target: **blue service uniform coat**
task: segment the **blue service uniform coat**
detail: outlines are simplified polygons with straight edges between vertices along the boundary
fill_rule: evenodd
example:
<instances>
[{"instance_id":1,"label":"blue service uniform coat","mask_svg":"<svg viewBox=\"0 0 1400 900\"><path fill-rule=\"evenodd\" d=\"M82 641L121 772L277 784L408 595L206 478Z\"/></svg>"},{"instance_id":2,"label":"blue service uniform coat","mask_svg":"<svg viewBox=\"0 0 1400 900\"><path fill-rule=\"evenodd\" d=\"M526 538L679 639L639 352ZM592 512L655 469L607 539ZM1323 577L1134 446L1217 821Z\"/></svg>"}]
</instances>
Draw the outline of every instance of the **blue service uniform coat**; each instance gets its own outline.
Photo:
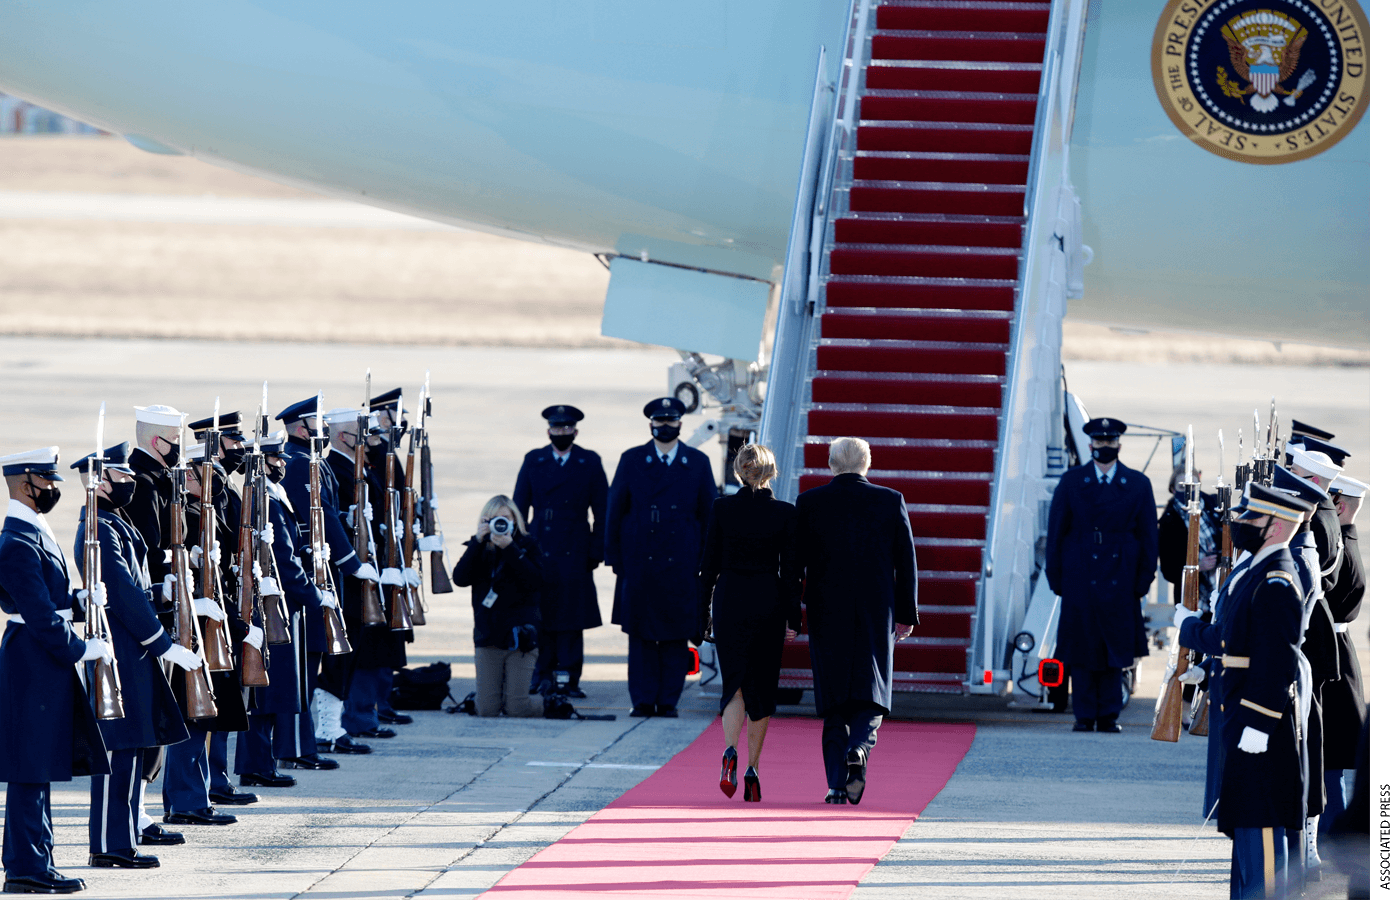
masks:
<instances>
[{"instance_id":1,"label":"blue service uniform coat","mask_svg":"<svg viewBox=\"0 0 1400 900\"><path fill-rule=\"evenodd\" d=\"M1200 652L1249 658L1248 667L1221 667L1211 682L1212 734L1219 724L1222 753L1218 815L1218 830L1230 836L1235 828L1303 828L1306 774L1305 750L1295 687L1303 629L1303 600L1294 563L1288 548L1279 547L1249 562L1247 570L1232 578L1215 620L1207 626L1195 618L1185 620L1180 631L1181 645ZM1252 727L1269 735L1268 748L1263 754L1248 754L1237 747L1245 727Z\"/></svg>"},{"instance_id":2,"label":"blue service uniform coat","mask_svg":"<svg viewBox=\"0 0 1400 900\"><path fill-rule=\"evenodd\" d=\"M895 624L917 625L917 572L912 531L904 498L898 491L872 484L861 474L846 473L797 497L797 545L804 581L803 599L810 638L816 711L820 717L853 705L875 706L887 714L891 708Z\"/></svg>"},{"instance_id":3,"label":"blue service uniform coat","mask_svg":"<svg viewBox=\"0 0 1400 900\"><path fill-rule=\"evenodd\" d=\"M346 577L345 582L349 597L342 596L348 636L354 649L353 662L355 669L402 668L407 664L404 640L386 624L367 627L363 626L361 581ZM348 537L353 531L348 519L350 506L356 504L353 460L341 453L332 451L327 456L327 463L334 473L338 493L332 508L339 510ZM375 527L373 531L373 547L376 561L383 558L383 533L377 526L385 521L383 507L384 487L376 468L367 457L365 474ZM386 620L390 612L387 591L382 591ZM358 566L358 562L352 562L347 570L353 572Z\"/></svg>"},{"instance_id":4,"label":"blue service uniform coat","mask_svg":"<svg viewBox=\"0 0 1400 900\"><path fill-rule=\"evenodd\" d=\"M298 551L299 532L293 510L282 492L271 486L269 504L269 521L272 526L274 539L271 549L289 618L292 641L287 644L268 644L268 664L269 686L250 688L250 707L259 715L303 712L307 698L303 696L304 676L309 642L313 634L319 633L319 647L325 647L323 623L318 595L302 563L302 555Z\"/></svg>"},{"instance_id":5,"label":"blue service uniform coat","mask_svg":"<svg viewBox=\"0 0 1400 900\"><path fill-rule=\"evenodd\" d=\"M348 628L349 608L343 589L349 575L358 568L353 545L338 512L338 487L335 476L323 459L318 464L321 474L321 503L325 525L325 539L329 549L330 567L336 578L336 590ZM310 556L310 526L311 516L310 483L311 449L307 442L289 438L284 448L284 455L287 460L287 471L280 485L293 510L298 530L297 545L300 549L303 563L308 573L314 570ZM308 631L308 652L324 652L329 650L322 632L319 637Z\"/></svg>"},{"instance_id":6,"label":"blue service uniform coat","mask_svg":"<svg viewBox=\"0 0 1400 900\"><path fill-rule=\"evenodd\" d=\"M99 507L100 572L107 595L107 612L118 673L121 681L124 717L97 721L107 750L123 750L167 746L189 738L181 708L164 674L159 657L170 649L172 641L156 615L146 561L146 545L134 527L116 512ZM80 576L85 574L86 519L80 514L74 552Z\"/></svg>"},{"instance_id":7,"label":"blue service uniform coat","mask_svg":"<svg viewBox=\"0 0 1400 900\"><path fill-rule=\"evenodd\" d=\"M559 464L551 445L526 453L512 496L527 523L527 529L540 545L544 563L544 585L539 594L543 629L553 631L579 631L603 625L592 570L603 561L608 483L599 455L574 444L564 465Z\"/></svg>"},{"instance_id":8,"label":"blue service uniform coat","mask_svg":"<svg viewBox=\"0 0 1400 900\"><path fill-rule=\"evenodd\" d=\"M1155 575L1158 555L1156 507L1150 484L1145 475L1119 462L1110 485L1097 484L1098 470L1093 462L1066 470L1053 495L1048 526L1045 575L1052 590L1062 599L1055 654L1069 667L1081 667L1096 670L1131 667L1137 657L1148 655L1140 599L1148 593Z\"/></svg>"},{"instance_id":9,"label":"blue service uniform coat","mask_svg":"<svg viewBox=\"0 0 1400 900\"><path fill-rule=\"evenodd\" d=\"M677 441L674 460L668 465L659 458L653 441L623 452L607 497L605 559L618 575L611 621L633 638L654 641L682 641L699 634L703 626L699 582L700 560L709 512L717 492L708 456Z\"/></svg>"},{"instance_id":10,"label":"blue service uniform coat","mask_svg":"<svg viewBox=\"0 0 1400 900\"><path fill-rule=\"evenodd\" d=\"M102 736L75 667L85 651L85 643L57 613L72 608L67 565L60 548L36 526L13 516L7 516L0 532L0 609L7 615L20 614L26 624L10 623L0 643L0 782L39 783L70 780L77 776L109 773Z\"/></svg>"}]
</instances>

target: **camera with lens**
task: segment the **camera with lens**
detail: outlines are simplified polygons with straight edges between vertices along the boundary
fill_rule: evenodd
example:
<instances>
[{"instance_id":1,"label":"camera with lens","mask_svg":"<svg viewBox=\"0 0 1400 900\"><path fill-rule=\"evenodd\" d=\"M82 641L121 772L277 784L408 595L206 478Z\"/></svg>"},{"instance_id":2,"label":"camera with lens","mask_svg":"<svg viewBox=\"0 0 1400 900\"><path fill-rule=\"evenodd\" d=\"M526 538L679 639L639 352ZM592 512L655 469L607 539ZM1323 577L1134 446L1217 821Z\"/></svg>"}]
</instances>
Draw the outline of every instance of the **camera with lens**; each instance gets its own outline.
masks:
<instances>
[{"instance_id":1,"label":"camera with lens","mask_svg":"<svg viewBox=\"0 0 1400 900\"><path fill-rule=\"evenodd\" d=\"M570 673L566 670L557 670L551 673L553 679L542 681L540 687L540 693L544 709L543 714L545 718L562 719L571 718L576 713L568 698L568 688L570 680Z\"/></svg>"},{"instance_id":2,"label":"camera with lens","mask_svg":"<svg viewBox=\"0 0 1400 900\"><path fill-rule=\"evenodd\" d=\"M490 519L488 523L488 532L492 535L508 536L513 535L514 530L514 524L511 518L503 515Z\"/></svg>"}]
</instances>

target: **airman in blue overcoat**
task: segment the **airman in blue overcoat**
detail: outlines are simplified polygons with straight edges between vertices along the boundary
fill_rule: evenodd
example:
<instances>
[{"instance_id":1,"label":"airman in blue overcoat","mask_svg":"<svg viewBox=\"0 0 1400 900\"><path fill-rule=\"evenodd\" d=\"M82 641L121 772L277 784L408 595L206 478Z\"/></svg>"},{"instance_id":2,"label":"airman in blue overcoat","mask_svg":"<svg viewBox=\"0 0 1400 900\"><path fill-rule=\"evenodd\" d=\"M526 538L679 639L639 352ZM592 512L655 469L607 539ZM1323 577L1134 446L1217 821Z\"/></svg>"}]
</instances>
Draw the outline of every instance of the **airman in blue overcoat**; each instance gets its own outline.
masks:
<instances>
[{"instance_id":1,"label":"airman in blue overcoat","mask_svg":"<svg viewBox=\"0 0 1400 900\"><path fill-rule=\"evenodd\" d=\"M688 666L687 639L704 631L699 586L699 568L709 513L717 491L708 456L679 441L682 403L666 396L649 402L643 412L650 422L653 441L623 452L609 491L606 518L605 561L618 576L611 621L629 635L628 681L634 716L674 716Z\"/></svg>"}]
</instances>

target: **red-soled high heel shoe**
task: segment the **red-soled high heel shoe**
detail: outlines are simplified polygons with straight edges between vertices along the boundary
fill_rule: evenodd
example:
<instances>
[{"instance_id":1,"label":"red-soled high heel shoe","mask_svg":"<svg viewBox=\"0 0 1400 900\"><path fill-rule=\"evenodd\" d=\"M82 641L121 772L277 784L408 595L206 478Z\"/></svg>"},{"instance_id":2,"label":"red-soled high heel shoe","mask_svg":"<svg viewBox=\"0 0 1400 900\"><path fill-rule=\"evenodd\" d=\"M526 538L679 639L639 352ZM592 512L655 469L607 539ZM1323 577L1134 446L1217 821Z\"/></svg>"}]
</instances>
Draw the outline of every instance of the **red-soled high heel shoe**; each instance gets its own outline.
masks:
<instances>
[{"instance_id":1,"label":"red-soled high heel shoe","mask_svg":"<svg viewBox=\"0 0 1400 900\"><path fill-rule=\"evenodd\" d=\"M737 791L737 753L734 747L727 747L722 757L721 777L719 785L722 792L728 797L732 798Z\"/></svg>"},{"instance_id":2,"label":"red-soled high heel shoe","mask_svg":"<svg viewBox=\"0 0 1400 900\"><path fill-rule=\"evenodd\" d=\"M750 802L759 802L761 799L761 789L758 774L755 768L751 766L746 771L744 778L744 800Z\"/></svg>"}]
</instances>

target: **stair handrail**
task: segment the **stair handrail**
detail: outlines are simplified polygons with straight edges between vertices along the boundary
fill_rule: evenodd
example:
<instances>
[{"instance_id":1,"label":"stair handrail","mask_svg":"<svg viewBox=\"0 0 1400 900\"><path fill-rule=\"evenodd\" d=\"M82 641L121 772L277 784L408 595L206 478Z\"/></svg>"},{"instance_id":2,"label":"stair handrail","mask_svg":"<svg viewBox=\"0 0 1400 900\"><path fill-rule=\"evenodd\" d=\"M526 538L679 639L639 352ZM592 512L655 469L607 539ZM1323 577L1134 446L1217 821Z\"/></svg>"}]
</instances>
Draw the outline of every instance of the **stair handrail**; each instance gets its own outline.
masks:
<instances>
[{"instance_id":1,"label":"stair handrail","mask_svg":"<svg viewBox=\"0 0 1400 900\"><path fill-rule=\"evenodd\" d=\"M1008 361L990 500L984 566L977 587L977 609L968 656L968 688L974 692L999 692L1017 600L1023 613L1034 565L1039 510L1027 505L1043 483L1046 441L1037 437L1045 423L1037 421L1038 406L1031 382L1044 374L1039 369L1059 368L1059 343L1046 344L1026 334L1053 314L1056 333L1064 308L1063 283L1058 299L1051 297L1053 253L1067 250L1052 244L1062 191L1068 187L1067 154L1087 15L1087 0L1052 0L1031 151L1024 210L1026 219L1009 342Z\"/></svg>"}]
</instances>

